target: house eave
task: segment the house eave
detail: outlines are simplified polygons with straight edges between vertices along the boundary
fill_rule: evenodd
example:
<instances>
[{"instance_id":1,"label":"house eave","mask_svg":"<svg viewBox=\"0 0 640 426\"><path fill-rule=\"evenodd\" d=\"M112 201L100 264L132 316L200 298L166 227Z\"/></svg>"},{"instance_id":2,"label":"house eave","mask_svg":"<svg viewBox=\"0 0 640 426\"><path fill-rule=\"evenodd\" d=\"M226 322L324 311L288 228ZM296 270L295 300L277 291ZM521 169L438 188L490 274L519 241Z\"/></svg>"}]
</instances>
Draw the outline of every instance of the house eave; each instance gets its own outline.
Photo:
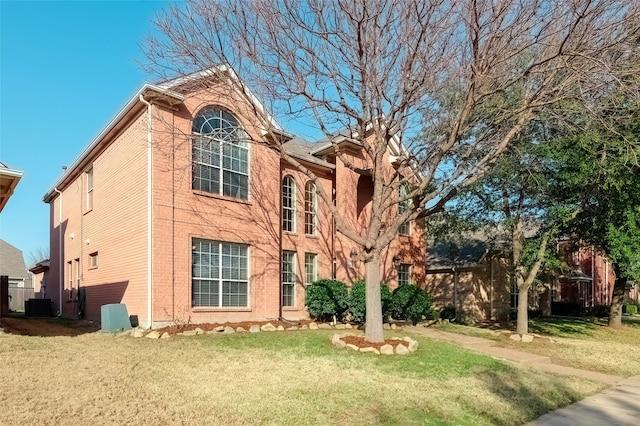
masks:
<instances>
[{"instance_id":1,"label":"house eave","mask_svg":"<svg viewBox=\"0 0 640 426\"><path fill-rule=\"evenodd\" d=\"M58 195L55 189L62 190L78 176L93 160L100 152L110 144L112 140L111 136L117 133L121 128L125 127L128 121L144 110L145 106L140 100L141 97L149 102L155 102L164 107L174 108L185 100L184 95L156 85L146 83L138 90L107 125L80 155L76 159L63 175L49 190L43 197L43 202L49 203L55 199Z\"/></svg>"},{"instance_id":2,"label":"house eave","mask_svg":"<svg viewBox=\"0 0 640 426\"><path fill-rule=\"evenodd\" d=\"M12 196L17 185L23 175L22 171L11 169L4 167L0 167L0 212L3 210L9 199Z\"/></svg>"}]
</instances>

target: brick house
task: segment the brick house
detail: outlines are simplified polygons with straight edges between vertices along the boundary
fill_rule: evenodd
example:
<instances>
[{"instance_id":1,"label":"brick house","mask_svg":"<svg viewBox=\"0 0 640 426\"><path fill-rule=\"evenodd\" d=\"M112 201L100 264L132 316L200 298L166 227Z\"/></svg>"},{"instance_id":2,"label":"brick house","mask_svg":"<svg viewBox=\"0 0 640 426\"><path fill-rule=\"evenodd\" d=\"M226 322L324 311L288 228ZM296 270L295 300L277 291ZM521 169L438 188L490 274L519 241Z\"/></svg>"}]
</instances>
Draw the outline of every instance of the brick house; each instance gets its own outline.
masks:
<instances>
[{"instance_id":1,"label":"brick house","mask_svg":"<svg viewBox=\"0 0 640 426\"><path fill-rule=\"evenodd\" d=\"M306 318L304 286L316 279L333 277L350 283L363 276L364 266L355 261L358 248L334 229L331 215L318 194L320 184L354 226L365 222L371 185L334 158L334 143L356 163L365 161L359 146L343 136L310 143L286 134L254 97L240 89L232 72L224 82L206 71L158 85L145 84L43 197L50 206L50 261L46 292L61 316L99 319L101 304L125 303L130 314L137 315L142 326L155 327L174 322L214 322ZM424 246L418 225L410 222L386 250L381 275L392 287L403 281L421 282L424 271ZM318 176L315 183L285 160L269 145L281 140L288 154ZM390 169L400 147L390 146L388 156Z\"/></svg>"}]
</instances>

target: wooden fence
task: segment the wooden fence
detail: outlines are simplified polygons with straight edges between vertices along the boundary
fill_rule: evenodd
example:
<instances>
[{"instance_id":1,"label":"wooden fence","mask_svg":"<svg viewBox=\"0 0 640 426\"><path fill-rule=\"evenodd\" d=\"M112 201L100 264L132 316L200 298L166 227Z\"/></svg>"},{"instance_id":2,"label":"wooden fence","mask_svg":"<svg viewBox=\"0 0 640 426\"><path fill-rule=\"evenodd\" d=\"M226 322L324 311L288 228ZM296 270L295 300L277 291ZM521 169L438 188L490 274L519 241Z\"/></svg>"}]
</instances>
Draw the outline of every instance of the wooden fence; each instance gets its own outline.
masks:
<instances>
[{"instance_id":1,"label":"wooden fence","mask_svg":"<svg viewBox=\"0 0 640 426\"><path fill-rule=\"evenodd\" d=\"M8 291L9 299L9 310L14 311L23 312L25 308L25 300L31 299L35 297L33 288L29 288L9 287Z\"/></svg>"}]
</instances>

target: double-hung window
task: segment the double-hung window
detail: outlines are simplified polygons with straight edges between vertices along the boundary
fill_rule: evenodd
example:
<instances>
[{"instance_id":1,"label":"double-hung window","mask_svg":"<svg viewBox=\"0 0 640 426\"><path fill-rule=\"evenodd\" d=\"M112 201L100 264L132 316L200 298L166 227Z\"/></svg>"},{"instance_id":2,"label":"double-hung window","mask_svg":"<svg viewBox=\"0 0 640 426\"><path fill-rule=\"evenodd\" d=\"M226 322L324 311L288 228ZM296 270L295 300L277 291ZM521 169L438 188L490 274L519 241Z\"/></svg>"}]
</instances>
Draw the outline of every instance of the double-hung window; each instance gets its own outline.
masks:
<instances>
[{"instance_id":1,"label":"double-hung window","mask_svg":"<svg viewBox=\"0 0 640 426\"><path fill-rule=\"evenodd\" d=\"M247 137L235 117L225 110L215 107L206 107L199 112L193 121L192 172L192 189L242 199L248 199L249 161Z\"/></svg>"},{"instance_id":2,"label":"double-hung window","mask_svg":"<svg viewBox=\"0 0 640 426\"><path fill-rule=\"evenodd\" d=\"M240 244L228 243L202 239L192 239L192 306L197 307L248 307L249 300L248 246Z\"/></svg>"},{"instance_id":3,"label":"double-hung window","mask_svg":"<svg viewBox=\"0 0 640 426\"><path fill-rule=\"evenodd\" d=\"M296 201L296 188L294 179L290 176L285 176L282 182L282 231L295 232Z\"/></svg>"},{"instance_id":4,"label":"double-hung window","mask_svg":"<svg viewBox=\"0 0 640 426\"><path fill-rule=\"evenodd\" d=\"M412 205L412 201L409 199L405 199L408 195L410 190L407 184L400 185L399 192L398 215L400 216L410 209ZM411 225L411 221L405 221L400 225L398 229L398 233L404 235L410 235Z\"/></svg>"},{"instance_id":5,"label":"double-hung window","mask_svg":"<svg viewBox=\"0 0 640 426\"><path fill-rule=\"evenodd\" d=\"M305 284L309 285L310 284L317 280L317 254L313 253L305 253Z\"/></svg>"},{"instance_id":6,"label":"double-hung window","mask_svg":"<svg viewBox=\"0 0 640 426\"><path fill-rule=\"evenodd\" d=\"M295 259L295 252L291 251L282 251L282 303L284 307L295 307L295 284L296 280L295 267L296 260Z\"/></svg>"},{"instance_id":7,"label":"double-hung window","mask_svg":"<svg viewBox=\"0 0 640 426\"><path fill-rule=\"evenodd\" d=\"M305 184L305 234L310 235L316 235L317 229L317 200L316 187L313 182L310 181Z\"/></svg>"},{"instance_id":8,"label":"double-hung window","mask_svg":"<svg viewBox=\"0 0 640 426\"><path fill-rule=\"evenodd\" d=\"M411 273L411 265L407 264L400 264L398 268L398 285L406 285L411 284L410 271Z\"/></svg>"},{"instance_id":9,"label":"double-hung window","mask_svg":"<svg viewBox=\"0 0 640 426\"><path fill-rule=\"evenodd\" d=\"M93 209L93 199L94 179L93 166L86 171L86 211L89 211Z\"/></svg>"}]
</instances>

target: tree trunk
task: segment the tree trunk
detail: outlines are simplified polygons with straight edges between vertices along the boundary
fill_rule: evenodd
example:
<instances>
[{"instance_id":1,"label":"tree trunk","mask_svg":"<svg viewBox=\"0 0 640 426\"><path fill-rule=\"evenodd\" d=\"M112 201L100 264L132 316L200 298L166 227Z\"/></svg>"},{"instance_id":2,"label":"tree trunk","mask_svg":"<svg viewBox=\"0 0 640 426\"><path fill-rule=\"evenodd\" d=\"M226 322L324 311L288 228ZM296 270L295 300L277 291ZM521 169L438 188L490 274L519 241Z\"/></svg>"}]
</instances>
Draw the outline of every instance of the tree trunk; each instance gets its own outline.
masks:
<instances>
[{"instance_id":1,"label":"tree trunk","mask_svg":"<svg viewBox=\"0 0 640 426\"><path fill-rule=\"evenodd\" d=\"M609 327L616 328L622 328L622 307L624 299L624 294L627 282L627 278L622 276L620 268L617 264L613 264L616 275L613 291L609 316Z\"/></svg>"},{"instance_id":2,"label":"tree trunk","mask_svg":"<svg viewBox=\"0 0 640 426\"><path fill-rule=\"evenodd\" d=\"M522 335L528 333L528 294L529 286L525 284L524 280L520 275L517 278L518 297L517 310L517 320L516 333Z\"/></svg>"},{"instance_id":3,"label":"tree trunk","mask_svg":"<svg viewBox=\"0 0 640 426\"><path fill-rule=\"evenodd\" d=\"M366 313L365 336L366 341L372 343L384 342L382 310L380 292L380 253L374 253L372 257L365 262L366 284Z\"/></svg>"}]
</instances>

